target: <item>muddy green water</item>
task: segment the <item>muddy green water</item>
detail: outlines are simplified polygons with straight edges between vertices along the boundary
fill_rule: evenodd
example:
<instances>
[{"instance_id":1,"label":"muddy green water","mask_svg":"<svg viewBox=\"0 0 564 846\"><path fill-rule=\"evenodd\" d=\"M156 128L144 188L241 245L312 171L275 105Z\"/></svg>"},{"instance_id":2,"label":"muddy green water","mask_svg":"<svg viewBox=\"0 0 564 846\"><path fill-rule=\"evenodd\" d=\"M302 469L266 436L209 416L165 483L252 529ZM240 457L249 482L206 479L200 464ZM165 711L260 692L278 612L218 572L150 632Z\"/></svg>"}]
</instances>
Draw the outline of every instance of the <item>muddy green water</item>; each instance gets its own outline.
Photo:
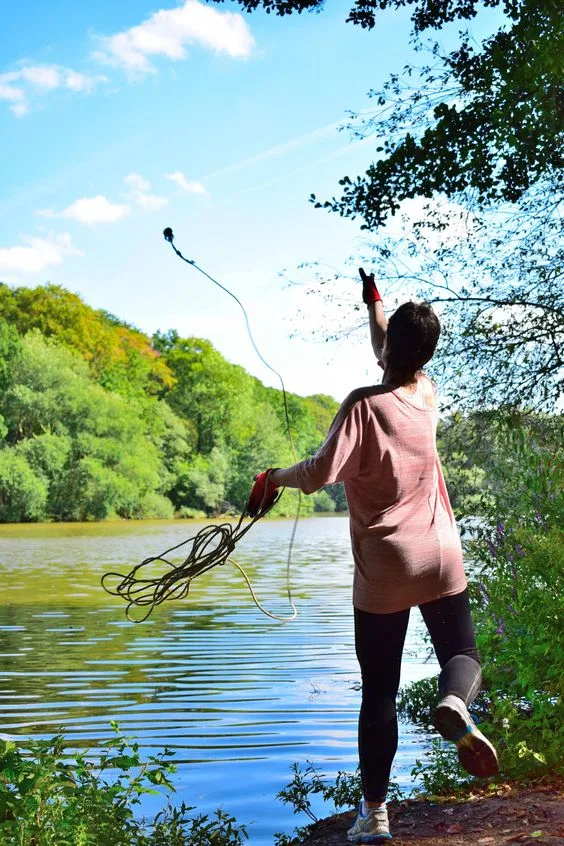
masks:
<instances>
[{"instance_id":1,"label":"muddy green water","mask_svg":"<svg viewBox=\"0 0 564 846\"><path fill-rule=\"evenodd\" d=\"M0 526L0 732L3 736L44 738L63 730L71 746L93 746L111 734L110 720L117 720L124 733L135 736L148 753L169 745L175 749L177 801L183 800L205 813L221 807L249 826L250 844L271 845L275 831L289 831L302 821L274 797L290 779L290 763L312 761L327 775L357 767L356 724L359 701L359 674L354 654L351 597L352 568L347 517L315 517L300 522L292 560L292 585L299 618L286 625L269 619L254 607L240 573L228 564L195 580L189 599L160 606L148 621L137 625L126 621L123 603L102 591L99 578L108 570L122 571L194 534L203 524L155 522ZM280 520L259 522L237 548L236 558L248 571L262 604L278 614L289 613L285 597L285 566L292 521ZM413 612L407 639L401 683L436 673L435 662L426 663L419 612ZM404 723L393 778L407 785L415 758L421 754L425 737ZM159 801L149 797L142 811L155 812Z\"/></svg>"}]
</instances>

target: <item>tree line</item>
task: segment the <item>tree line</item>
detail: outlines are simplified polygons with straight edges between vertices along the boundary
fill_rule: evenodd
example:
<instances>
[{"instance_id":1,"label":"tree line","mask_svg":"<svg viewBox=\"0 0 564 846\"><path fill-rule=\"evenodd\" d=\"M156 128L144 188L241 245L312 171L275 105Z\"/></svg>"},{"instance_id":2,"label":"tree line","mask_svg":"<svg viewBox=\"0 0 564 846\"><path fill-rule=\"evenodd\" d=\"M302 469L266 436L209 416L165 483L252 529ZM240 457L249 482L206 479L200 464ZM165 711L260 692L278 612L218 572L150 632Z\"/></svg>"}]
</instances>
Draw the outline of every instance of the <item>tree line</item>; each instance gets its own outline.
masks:
<instances>
[{"instance_id":1,"label":"tree line","mask_svg":"<svg viewBox=\"0 0 564 846\"><path fill-rule=\"evenodd\" d=\"M280 462L292 463L282 392L268 387L239 367L228 362L207 340L181 337L174 330L150 337L107 312L90 308L79 296L55 285L16 289L0 283L0 521L93 520L116 518L157 518L213 516L243 509L256 471ZM311 456L319 446L339 405L334 399L323 395L304 397L287 394L290 427L299 457ZM305 500L304 511L345 509L342 492L336 487ZM278 514L292 513L295 504L289 491L278 505Z\"/></svg>"}]
</instances>

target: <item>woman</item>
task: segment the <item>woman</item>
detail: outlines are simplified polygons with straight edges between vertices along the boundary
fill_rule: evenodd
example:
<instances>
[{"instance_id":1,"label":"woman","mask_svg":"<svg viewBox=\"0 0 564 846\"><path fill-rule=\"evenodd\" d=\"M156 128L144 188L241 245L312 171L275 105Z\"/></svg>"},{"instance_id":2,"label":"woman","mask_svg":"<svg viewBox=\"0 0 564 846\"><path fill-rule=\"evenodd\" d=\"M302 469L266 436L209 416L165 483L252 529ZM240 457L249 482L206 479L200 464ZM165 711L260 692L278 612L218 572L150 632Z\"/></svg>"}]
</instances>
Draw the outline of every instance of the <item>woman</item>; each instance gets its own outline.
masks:
<instances>
[{"instance_id":1,"label":"woman","mask_svg":"<svg viewBox=\"0 0 564 846\"><path fill-rule=\"evenodd\" d=\"M441 699L432 716L437 731L446 739L456 743L461 764L473 775L490 776L498 771L496 750L474 725L467 708L480 689L481 671L472 625L460 542L436 448L437 407L434 386L422 369L434 353L440 332L440 323L429 304L404 303L387 321L373 275L360 270L364 301L368 308L372 348L384 372L382 384L355 390L345 399L320 450L311 458L288 468L271 469L257 476L248 505L253 514L272 503L277 487L296 487L308 494L336 481L343 481L349 506L352 549L355 566L353 588L356 652L362 674L362 694L358 738L363 797L355 823L347 835L351 843L372 843L391 838L385 801L398 735L395 702L399 684L402 653L411 607L419 606L440 664L439 687Z\"/></svg>"}]
</instances>

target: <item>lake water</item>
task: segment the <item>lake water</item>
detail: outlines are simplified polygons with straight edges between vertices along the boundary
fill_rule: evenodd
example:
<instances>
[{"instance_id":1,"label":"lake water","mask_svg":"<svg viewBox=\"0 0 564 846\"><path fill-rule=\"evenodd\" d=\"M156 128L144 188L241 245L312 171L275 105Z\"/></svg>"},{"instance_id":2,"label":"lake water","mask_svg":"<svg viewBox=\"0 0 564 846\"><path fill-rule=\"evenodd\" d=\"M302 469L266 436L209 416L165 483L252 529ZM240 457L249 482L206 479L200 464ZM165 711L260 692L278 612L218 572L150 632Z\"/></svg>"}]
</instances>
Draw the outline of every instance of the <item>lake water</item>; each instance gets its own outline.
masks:
<instances>
[{"instance_id":1,"label":"lake water","mask_svg":"<svg viewBox=\"0 0 564 846\"><path fill-rule=\"evenodd\" d=\"M274 797L291 779L290 763L311 761L328 776L357 767L356 737L359 702L359 674L354 653L351 597L352 569L347 517L306 518L299 523L291 566L292 594L299 612L295 622L279 623L263 615L252 602L240 573L232 566L217 567L195 580L188 599L160 605L146 623L127 622L124 603L101 590L100 577L108 570L127 572L132 566L194 534L203 525L190 522L144 522L92 524L0 525L0 731L4 736L46 738L62 730L71 746L92 746L111 735L110 720L116 720L124 734L134 736L148 754L159 751L165 743L176 751L175 798L208 813L219 807L249 826L250 844L272 845L274 831L290 831L303 821ZM238 546L234 557L246 568L261 602L274 613L288 614L284 571L293 521L268 520L257 523ZM418 611L412 613L404 657L402 684L436 673L434 660L428 663ZM422 754L425 735L402 723L399 750L392 778L408 787L415 758ZM150 815L157 810L158 799L148 798L142 810ZM313 805L322 817L332 810Z\"/></svg>"}]
</instances>

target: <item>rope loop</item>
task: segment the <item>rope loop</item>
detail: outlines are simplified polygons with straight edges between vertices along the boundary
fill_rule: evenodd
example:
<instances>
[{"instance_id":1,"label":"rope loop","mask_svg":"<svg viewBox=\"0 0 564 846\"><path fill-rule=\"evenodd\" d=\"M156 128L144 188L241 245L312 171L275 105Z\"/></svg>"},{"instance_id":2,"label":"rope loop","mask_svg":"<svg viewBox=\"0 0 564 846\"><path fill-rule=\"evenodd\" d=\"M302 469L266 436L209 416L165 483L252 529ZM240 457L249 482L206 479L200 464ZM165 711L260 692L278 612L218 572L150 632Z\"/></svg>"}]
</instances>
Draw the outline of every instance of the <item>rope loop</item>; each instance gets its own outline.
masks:
<instances>
[{"instance_id":1,"label":"rope loop","mask_svg":"<svg viewBox=\"0 0 564 846\"><path fill-rule=\"evenodd\" d=\"M157 606L167 601L184 599L188 596L192 580L217 565L222 566L229 561L241 572L250 590L252 598L259 609L268 616L281 621L293 620L297 613L291 597L288 572L288 599L294 613L288 617L280 617L265 610L257 599L247 575L242 567L230 557L239 541L259 519L267 513L279 499L280 494L268 508L263 509L247 523L243 523L247 508L246 506L235 525L228 523L206 525L193 536L155 556L150 556L137 565L128 573L109 572L103 575L101 583L105 591L126 601L126 616L129 621L138 623L147 620ZM167 556L189 545L189 550L181 564L174 564ZM133 609L147 608L143 615L139 616ZM164 572L159 573L159 564L164 566Z\"/></svg>"}]
</instances>

